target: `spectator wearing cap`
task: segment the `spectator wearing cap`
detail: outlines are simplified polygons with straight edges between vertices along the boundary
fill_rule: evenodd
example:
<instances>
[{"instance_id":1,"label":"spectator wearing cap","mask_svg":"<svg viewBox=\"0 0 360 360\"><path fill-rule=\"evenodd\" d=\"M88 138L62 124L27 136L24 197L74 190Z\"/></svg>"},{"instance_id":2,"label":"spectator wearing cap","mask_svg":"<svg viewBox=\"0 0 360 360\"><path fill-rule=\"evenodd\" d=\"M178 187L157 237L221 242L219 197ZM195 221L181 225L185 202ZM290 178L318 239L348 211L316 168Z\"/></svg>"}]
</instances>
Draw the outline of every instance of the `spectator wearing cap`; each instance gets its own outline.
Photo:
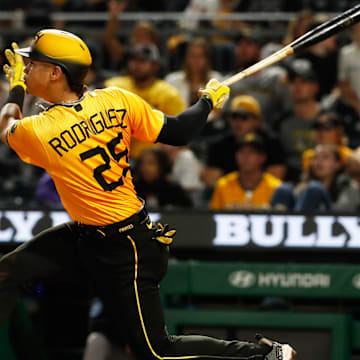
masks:
<instances>
[{"instance_id":1,"label":"spectator wearing cap","mask_svg":"<svg viewBox=\"0 0 360 360\"><path fill-rule=\"evenodd\" d=\"M266 160L264 165L267 172L279 178L283 178L286 172L285 161L285 155L280 142L276 135L266 128L263 124L260 105L255 98L247 95L240 95L232 99L227 117L232 130L231 134L225 136L221 139L208 146L207 153L206 167L204 171L203 179L208 188L212 188L220 176L236 170L237 166L235 155L238 143L242 137L249 133L255 133L262 137L267 154Z\"/></svg>"},{"instance_id":2,"label":"spectator wearing cap","mask_svg":"<svg viewBox=\"0 0 360 360\"><path fill-rule=\"evenodd\" d=\"M282 185L282 181L264 170L267 154L265 144L260 136L254 133L248 133L240 139L236 146L235 156L236 160L237 170L226 175L220 178L217 183L210 203L210 208L214 210L233 209L254 209L269 208L275 191Z\"/></svg>"},{"instance_id":3,"label":"spectator wearing cap","mask_svg":"<svg viewBox=\"0 0 360 360\"><path fill-rule=\"evenodd\" d=\"M136 45L130 49L128 64L128 75L115 77L109 79L105 81L105 87L114 86L133 92L138 95L150 104L152 107L161 111L168 115L173 116L184 110L186 106L184 101L176 88L157 77L160 65L160 57L158 49L154 44L147 45ZM132 138L131 152L130 157L136 160L143 149L156 145L146 143L136 139Z\"/></svg>"},{"instance_id":4,"label":"spectator wearing cap","mask_svg":"<svg viewBox=\"0 0 360 360\"><path fill-rule=\"evenodd\" d=\"M312 127L314 120L318 115L320 111L320 105L316 98L319 88L317 77L311 66L310 60L302 59L295 59L288 67L288 73L289 89L291 96L291 103L289 103L289 112L281 121L279 125L279 134L287 156L286 162L288 167L287 180L294 182L299 180L301 172L302 155L305 150L313 147L314 143Z\"/></svg>"},{"instance_id":5,"label":"spectator wearing cap","mask_svg":"<svg viewBox=\"0 0 360 360\"><path fill-rule=\"evenodd\" d=\"M334 145L337 147L341 160L342 165L346 165L349 157L353 151L348 147L346 146L347 142L347 138L344 132L344 128L340 117L334 112L322 111L319 115L315 120L312 127L315 131L315 136L314 140L316 145L325 144L330 145ZM304 151L302 158L302 169L304 173L309 170L310 163L314 155L314 149L309 149Z\"/></svg>"}]
</instances>

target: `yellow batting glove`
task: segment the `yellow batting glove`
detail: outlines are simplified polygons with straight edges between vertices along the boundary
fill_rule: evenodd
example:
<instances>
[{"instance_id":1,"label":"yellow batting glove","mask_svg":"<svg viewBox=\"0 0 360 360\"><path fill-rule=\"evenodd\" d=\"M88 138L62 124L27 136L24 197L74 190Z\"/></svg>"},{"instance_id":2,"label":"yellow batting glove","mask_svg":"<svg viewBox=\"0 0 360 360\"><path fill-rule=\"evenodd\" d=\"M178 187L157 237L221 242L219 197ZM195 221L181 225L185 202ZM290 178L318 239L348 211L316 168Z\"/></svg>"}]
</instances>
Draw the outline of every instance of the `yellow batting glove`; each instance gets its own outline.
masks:
<instances>
[{"instance_id":1,"label":"yellow batting glove","mask_svg":"<svg viewBox=\"0 0 360 360\"><path fill-rule=\"evenodd\" d=\"M211 99L213 106L213 110L221 109L228 98L229 97L230 89L228 86L222 85L219 81L215 79L212 79L206 84L205 89L201 89L199 90L199 94L200 96L204 95L208 95Z\"/></svg>"},{"instance_id":2,"label":"yellow batting glove","mask_svg":"<svg viewBox=\"0 0 360 360\"><path fill-rule=\"evenodd\" d=\"M155 234L152 238L166 245L170 245L173 241L173 239L176 233L176 229L170 229L168 224L162 225L164 224L158 223L157 222L155 230Z\"/></svg>"},{"instance_id":3,"label":"yellow batting glove","mask_svg":"<svg viewBox=\"0 0 360 360\"><path fill-rule=\"evenodd\" d=\"M9 63L3 66L3 69L6 75L6 79L10 82L10 87L9 92L16 86L22 86L26 92L26 86L23 79L24 75L23 71L25 66L23 60L22 56L16 53L9 49L5 49L5 55ZM17 43L13 42L12 47L14 50L19 48Z\"/></svg>"}]
</instances>

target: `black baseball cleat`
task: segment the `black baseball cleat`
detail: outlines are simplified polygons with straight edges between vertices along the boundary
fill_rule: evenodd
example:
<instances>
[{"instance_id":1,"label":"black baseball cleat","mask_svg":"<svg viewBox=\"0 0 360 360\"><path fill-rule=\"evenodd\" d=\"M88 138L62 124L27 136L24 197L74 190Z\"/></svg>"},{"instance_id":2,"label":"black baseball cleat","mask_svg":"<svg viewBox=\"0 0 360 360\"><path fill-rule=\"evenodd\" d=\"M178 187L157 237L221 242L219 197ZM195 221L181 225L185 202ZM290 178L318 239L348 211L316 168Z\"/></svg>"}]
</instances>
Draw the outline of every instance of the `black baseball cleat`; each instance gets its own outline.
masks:
<instances>
[{"instance_id":1,"label":"black baseball cleat","mask_svg":"<svg viewBox=\"0 0 360 360\"><path fill-rule=\"evenodd\" d=\"M270 347L271 351L265 356L264 360L293 360L296 354L296 351L288 344L281 344L264 337L262 335L258 334L254 337L258 340L259 343L264 344Z\"/></svg>"}]
</instances>

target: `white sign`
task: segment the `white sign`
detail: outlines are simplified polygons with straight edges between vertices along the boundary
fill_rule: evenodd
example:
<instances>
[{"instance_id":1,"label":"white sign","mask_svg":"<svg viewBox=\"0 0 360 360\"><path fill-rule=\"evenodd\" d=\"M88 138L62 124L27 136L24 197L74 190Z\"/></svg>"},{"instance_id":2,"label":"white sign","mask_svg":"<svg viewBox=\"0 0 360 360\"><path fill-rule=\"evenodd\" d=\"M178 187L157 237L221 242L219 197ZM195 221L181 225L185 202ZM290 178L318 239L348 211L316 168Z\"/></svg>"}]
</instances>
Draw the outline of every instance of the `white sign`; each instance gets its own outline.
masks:
<instances>
[{"instance_id":1,"label":"white sign","mask_svg":"<svg viewBox=\"0 0 360 360\"><path fill-rule=\"evenodd\" d=\"M56 226L71 220L67 212L63 211L49 211L51 212L35 211L7 210L1 211L0 209L0 242L22 242L30 240L35 235L34 231L37 225L46 218L50 227ZM155 222L160 218L160 213L150 213L151 220Z\"/></svg>"},{"instance_id":2,"label":"white sign","mask_svg":"<svg viewBox=\"0 0 360 360\"><path fill-rule=\"evenodd\" d=\"M271 248L281 246L291 248L295 247L300 248L360 248L360 229L359 218L355 216L314 216L314 231L307 234L305 232L305 222L309 219L303 215L252 214L248 215L242 214L215 214L214 219L216 226L216 233L212 243L217 246L247 246L251 245L263 248ZM336 223L340 229L339 233L335 234L332 226Z\"/></svg>"}]
</instances>

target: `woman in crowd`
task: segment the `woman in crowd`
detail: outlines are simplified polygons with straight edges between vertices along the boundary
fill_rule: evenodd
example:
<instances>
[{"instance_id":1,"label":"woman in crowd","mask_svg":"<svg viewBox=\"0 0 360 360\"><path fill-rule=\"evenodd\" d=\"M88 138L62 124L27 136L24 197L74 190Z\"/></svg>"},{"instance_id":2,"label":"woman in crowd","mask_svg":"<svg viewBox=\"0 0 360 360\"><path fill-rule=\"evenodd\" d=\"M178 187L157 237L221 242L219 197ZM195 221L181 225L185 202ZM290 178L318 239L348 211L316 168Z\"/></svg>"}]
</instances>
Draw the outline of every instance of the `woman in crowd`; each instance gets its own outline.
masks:
<instances>
[{"instance_id":1,"label":"woman in crowd","mask_svg":"<svg viewBox=\"0 0 360 360\"><path fill-rule=\"evenodd\" d=\"M197 101L198 97L198 89L204 86L210 78L215 78L220 81L222 80L222 74L211 69L211 48L206 40L202 38L194 38L187 46L183 63L183 69L169 74L165 77L165 81L176 87L185 101L187 106L191 105Z\"/></svg>"},{"instance_id":2,"label":"woman in crowd","mask_svg":"<svg viewBox=\"0 0 360 360\"><path fill-rule=\"evenodd\" d=\"M349 186L348 181L343 177L344 169L342 165L341 158L338 148L333 145L327 145L323 144L316 146L313 157L311 161L309 170L306 174L306 178L299 184L295 190L295 193L298 194L294 210L307 211L332 210L334 207L344 189Z\"/></svg>"}]
</instances>

